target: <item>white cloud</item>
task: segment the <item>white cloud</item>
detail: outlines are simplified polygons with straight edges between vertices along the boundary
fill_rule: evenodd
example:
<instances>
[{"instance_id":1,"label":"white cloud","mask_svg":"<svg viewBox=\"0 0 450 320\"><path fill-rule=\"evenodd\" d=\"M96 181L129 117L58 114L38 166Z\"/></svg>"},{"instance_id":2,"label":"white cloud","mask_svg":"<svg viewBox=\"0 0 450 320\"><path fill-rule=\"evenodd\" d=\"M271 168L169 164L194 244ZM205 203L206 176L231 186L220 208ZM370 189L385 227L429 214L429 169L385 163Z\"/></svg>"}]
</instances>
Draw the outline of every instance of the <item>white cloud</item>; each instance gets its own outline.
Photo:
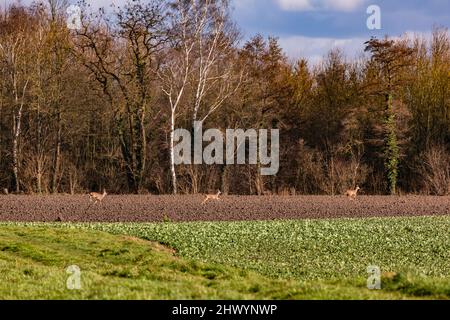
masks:
<instances>
[{"instance_id":1,"label":"white cloud","mask_svg":"<svg viewBox=\"0 0 450 320\"><path fill-rule=\"evenodd\" d=\"M300 58L305 58L313 65L321 62L331 49L338 48L347 58L352 59L359 58L364 53L365 43L370 38L369 34L367 37L338 38L295 36L282 37L279 39L279 43L288 57L290 59L295 61ZM412 31L407 31L400 35L389 37L394 40L405 39L412 41L416 38L421 38L429 43L432 39L432 32Z\"/></svg>"},{"instance_id":2,"label":"white cloud","mask_svg":"<svg viewBox=\"0 0 450 320\"><path fill-rule=\"evenodd\" d=\"M90 3L95 7L106 7L104 8L111 6L111 5L120 6L124 5L127 2L124 0L88 0L85 2Z\"/></svg>"},{"instance_id":3,"label":"white cloud","mask_svg":"<svg viewBox=\"0 0 450 320\"><path fill-rule=\"evenodd\" d=\"M288 11L306 11L321 10L344 11L349 12L358 9L367 0L275 0L282 9Z\"/></svg>"},{"instance_id":4,"label":"white cloud","mask_svg":"<svg viewBox=\"0 0 450 320\"><path fill-rule=\"evenodd\" d=\"M279 38L279 42L289 58L295 60L301 58L306 58L312 65L321 62L328 52L332 49L338 48L349 58L354 58L359 56L364 50L364 42L368 40L365 38L347 38L343 39L335 38L317 38L301 36L292 36Z\"/></svg>"},{"instance_id":5,"label":"white cloud","mask_svg":"<svg viewBox=\"0 0 450 320\"><path fill-rule=\"evenodd\" d=\"M279 5L283 10L292 11L308 11L313 9L313 7L310 2L310 0L277 0L277 1Z\"/></svg>"}]
</instances>

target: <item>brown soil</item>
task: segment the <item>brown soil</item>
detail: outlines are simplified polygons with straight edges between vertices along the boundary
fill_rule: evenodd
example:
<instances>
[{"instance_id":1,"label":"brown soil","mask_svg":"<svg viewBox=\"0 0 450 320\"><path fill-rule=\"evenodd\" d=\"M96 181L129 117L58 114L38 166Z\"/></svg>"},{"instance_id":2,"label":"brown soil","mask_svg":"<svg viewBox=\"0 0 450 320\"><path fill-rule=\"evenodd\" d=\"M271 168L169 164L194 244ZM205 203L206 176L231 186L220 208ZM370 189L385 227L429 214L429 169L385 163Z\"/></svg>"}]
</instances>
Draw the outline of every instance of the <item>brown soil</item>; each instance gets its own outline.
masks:
<instances>
[{"instance_id":1,"label":"brown soil","mask_svg":"<svg viewBox=\"0 0 450 320\"><path fill-rule=\"evenodd\" d=\"M434 215L450 215L450 197L433 197L415 196L395 197L365 196L359 197L354 201L350 201L346 197L310 196L268 196L264 197L248 196L223 196L220 201L210 201L202 206L203 196L107 196L102 203L91 205L87 196L19 196L0 196L0 221L40 221L51 222L55 221L70 222L140 222L183 221L220 221L319 218L368 217Z\"/></svg>"}]
</instances>

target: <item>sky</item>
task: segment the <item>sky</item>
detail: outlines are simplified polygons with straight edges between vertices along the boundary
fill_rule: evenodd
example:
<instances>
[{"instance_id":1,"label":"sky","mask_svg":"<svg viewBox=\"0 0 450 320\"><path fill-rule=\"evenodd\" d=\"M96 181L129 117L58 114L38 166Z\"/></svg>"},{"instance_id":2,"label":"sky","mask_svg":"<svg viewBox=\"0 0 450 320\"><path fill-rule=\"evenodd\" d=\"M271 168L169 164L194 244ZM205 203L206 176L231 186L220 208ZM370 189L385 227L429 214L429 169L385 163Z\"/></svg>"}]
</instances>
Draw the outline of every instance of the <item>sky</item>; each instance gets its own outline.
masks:
<instances>
[{"instance_id":1,"label":"sky","mask_svg":"<svg viewBox=\"0 0 450 320\"><path fill-rule=\"evenodd\" d=\"M293 60L303 56L314 62L319 61L331 48L338 47L349 57L356 57L363 52L365 42L372 36L383 37L387 35L396 37L406 33L410 35L415 34L429 37L433 26L450 27L450 0L306 0L234 0L234 17L247 38L256 33L277 36L287 55ZM381 30L369 30L367 26L367 20L370 16L367 12L369 5L376 5L380 8L381 18Z\"/></svg>"},{"instance_id":2,"label":"sky","mask_svg":"<svg viewBox=\"0 0 450 320\"><path fill-rule=\"evenodd\" d=\"M242 33L244 41L258 33L264 36L276 36L288 57L293 60L303 57L314 63L320 61L331 48L338 47L349 57L355 57L362 53L364 47L363 43L372 36L399 36L405 33L429 36L433 26L450 27L450 0L232 0L233 16ZM367 21L370 15L366 9L371 5L376 5L380 8L381 16L381 30L368 30ZM108 6L114 1L117 6L127 0L85 0L96 6ZM3 4L16 0L0 0ZM33 0L20 0L26 4Z\"/></svg>"}]
</instances>

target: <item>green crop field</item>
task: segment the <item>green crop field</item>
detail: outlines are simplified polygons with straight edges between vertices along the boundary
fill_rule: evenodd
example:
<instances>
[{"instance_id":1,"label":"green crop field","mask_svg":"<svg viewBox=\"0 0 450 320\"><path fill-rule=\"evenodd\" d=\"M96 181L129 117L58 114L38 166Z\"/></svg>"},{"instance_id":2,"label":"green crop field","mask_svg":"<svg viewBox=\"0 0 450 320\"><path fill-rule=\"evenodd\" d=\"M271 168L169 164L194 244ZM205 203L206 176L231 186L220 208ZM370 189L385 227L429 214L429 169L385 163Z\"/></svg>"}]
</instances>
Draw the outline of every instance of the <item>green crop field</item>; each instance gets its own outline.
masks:
<instances>
[{"instance_id":1,"label":"green crop field","mask_svg":"<svg viewBox=\"0 0 450 320\"><path fill-rule=\"evenodd\" d=\"M214 222L142 224L125 223L111 224L72 224L2 223L0 231L0 298L54 298L119 299L126 298L149 299L369 299L410 299L417 298L450 299L450 217L417 217L413 218L398 218L280 221ZM70 265L78 265L82 272L82 290L68 290L65 286L67 275L65 268ZM378 266L382 271L381 290L367 290L368 266Z\"/></svg>"}]
</instances>

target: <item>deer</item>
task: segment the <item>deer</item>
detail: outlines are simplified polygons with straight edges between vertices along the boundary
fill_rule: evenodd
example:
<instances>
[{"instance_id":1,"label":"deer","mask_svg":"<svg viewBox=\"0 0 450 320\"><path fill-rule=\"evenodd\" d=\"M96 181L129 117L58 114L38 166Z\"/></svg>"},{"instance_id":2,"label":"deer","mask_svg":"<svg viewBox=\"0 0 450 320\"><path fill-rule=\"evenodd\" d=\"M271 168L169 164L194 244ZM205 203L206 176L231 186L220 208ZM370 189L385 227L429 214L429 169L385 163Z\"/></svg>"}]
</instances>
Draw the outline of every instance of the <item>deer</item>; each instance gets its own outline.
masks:
<instances>
[{"instance_id":1,"label":"deer","mask_svg":"<svg viewBox=\"0 0 450 320\"><path fill-rule=\"evenodd\" d=\"M346 191L346 195L349 199L354 200L356 199L358 192L362 189L358 186L357 185L356 189L352 190L351 189Z\"/></svg>"},{"instance_id":2,"label":"deer","mask_svg":"<svg viewBox=\"0 0 450 320\"><path fill-rule=\"evenodd\" d=\"M220 200L219 197L221 193L221 192L222 191L218 190L217 194L213 194L205 195L205 198L201 204L202 205L204 205L207 201L212 200Z\"/></svg>"},{"instance_id":3,"label":"deer","mask_svg":"<svg viewBox=\"0 0 450 320\"><path fill-rule=\"evenodd\" d=\"M105 189L103 189L103 193L102 194L95 192L93 192L89 193L89 199L92 203L93 200L95 205L96 204L99 202L101 203L104 198L106 197L107 193Z\"/></svg>"}]
</instances>

